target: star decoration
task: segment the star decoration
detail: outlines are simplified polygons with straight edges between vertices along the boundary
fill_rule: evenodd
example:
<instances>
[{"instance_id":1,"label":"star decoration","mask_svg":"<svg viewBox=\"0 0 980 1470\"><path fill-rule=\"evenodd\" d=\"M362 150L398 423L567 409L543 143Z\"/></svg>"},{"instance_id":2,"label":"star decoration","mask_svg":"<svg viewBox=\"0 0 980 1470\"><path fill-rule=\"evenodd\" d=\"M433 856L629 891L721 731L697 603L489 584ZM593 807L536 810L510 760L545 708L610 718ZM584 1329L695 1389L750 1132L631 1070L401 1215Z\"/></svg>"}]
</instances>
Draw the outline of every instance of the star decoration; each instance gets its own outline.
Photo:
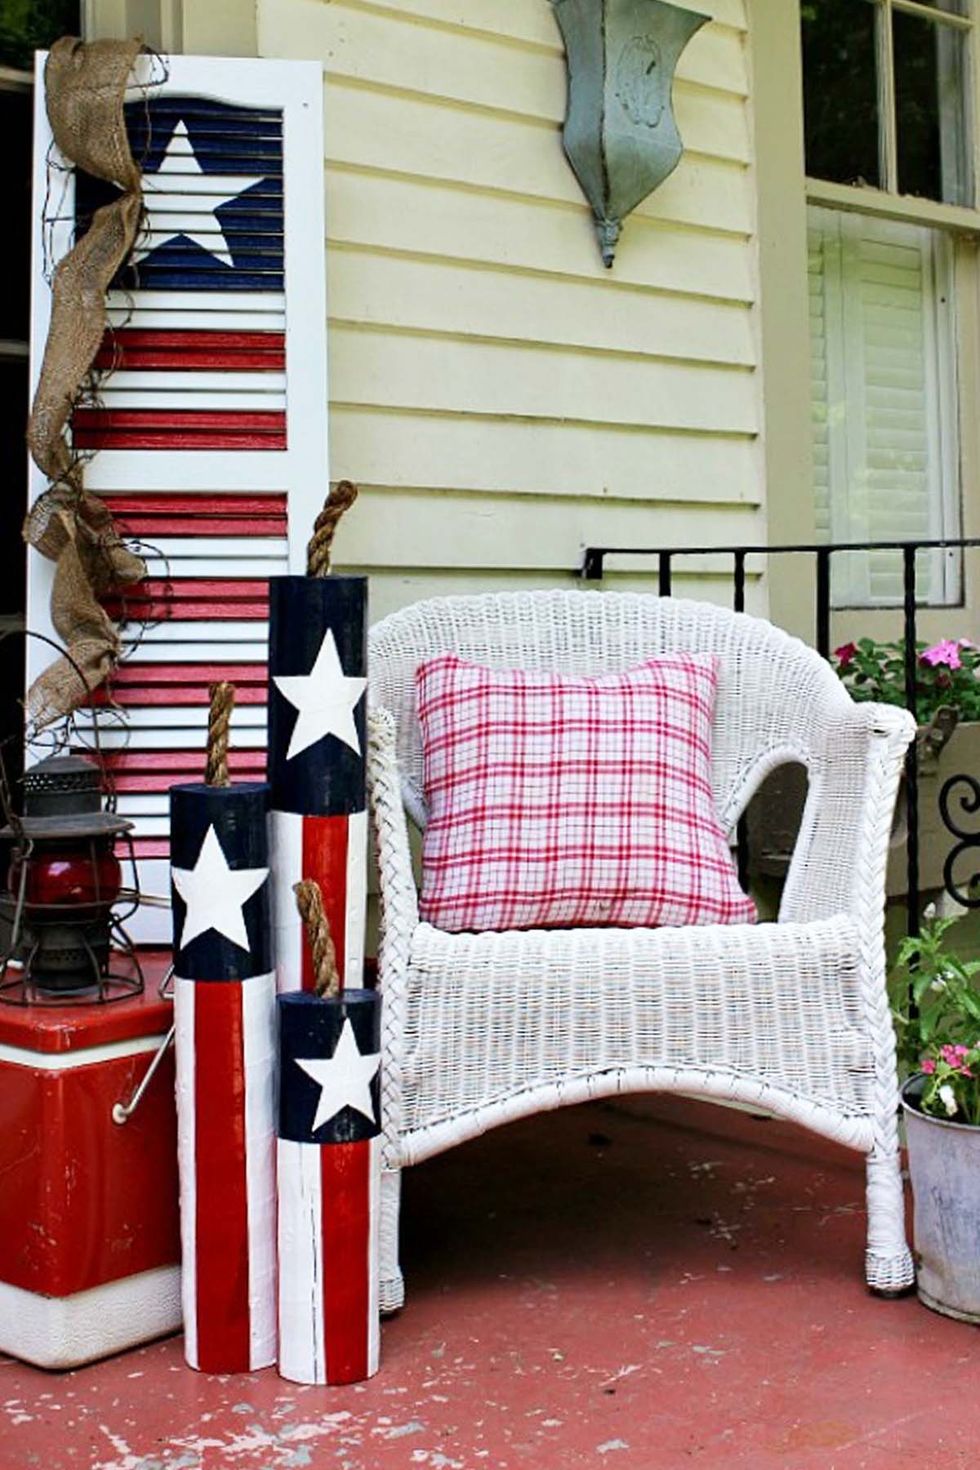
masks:
<instances>
[{"instance_id":1,"label":"star decoration","mask_svg":"<svg viewBox=\"0 0 980 1470\"><path fill-rule=\"evenodd\" d=\"M306 676L274 676L273 681L282 695L298 712L286 757L289 761L330 733L358 754L362 752L353 712L366 687L367 679L344 675L332 629L328 630L324 638L310 674Z\"/></svg>"},{"instance_id":2,"label":"star decoration","mask_svg":"<svg viewBox=\"0 0 980 1470\"><path fill-rule=\"evenodd\" d=\"M178 120L157 169L143 175L145 224L154 237L134 250L133 262L138 263L161 246L179 238L188 239L230 267L235 264L216 211L262 180L261 176L254 177L205 173L198 162L184 122ZM188 218L194 207L193 195L208 195L207 207Z\"/></svg>"},{"instance_id":3,"label":"star decoration","mask_svg":"<svg viewBox=\"0 0 980 1470\"><path fill-rule=\"evenodd\" d=\"M243 907L268 878L269 868L241 869L234 870L229 867L213 824L208 827L194 869L172 869L172 877L175 888L186 905L186 913L178 948L183 948L195 938L213 929L247 952L249 947Z\"/></svg>"},{"instance_id":4,"label":"star decoration","mask_svg":"<svg viewBox=\"0 0 980 1470\"><path fill-rule=\"evenodd\" d=\"M296 1063L321 1089L311 1130L313 1134L345 1107L350 1107L367 1117L372 1124L376 1122L374 1105L369 1086L380 1066L380 1053L364 1054L360 1053L349 1017L344 1023L333 1057L329 1059L295 1059Z\"/></svg>"}]
</instances>

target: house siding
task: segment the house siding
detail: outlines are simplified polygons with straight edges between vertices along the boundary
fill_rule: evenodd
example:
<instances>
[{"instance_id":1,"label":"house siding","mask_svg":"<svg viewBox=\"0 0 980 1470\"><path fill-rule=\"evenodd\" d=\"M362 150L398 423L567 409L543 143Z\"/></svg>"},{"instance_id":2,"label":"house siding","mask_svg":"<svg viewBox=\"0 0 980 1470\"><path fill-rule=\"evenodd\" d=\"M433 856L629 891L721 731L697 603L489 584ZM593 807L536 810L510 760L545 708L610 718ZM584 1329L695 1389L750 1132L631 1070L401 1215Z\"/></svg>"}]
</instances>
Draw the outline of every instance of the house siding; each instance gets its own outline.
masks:
<instances>
[{"instance_id":1,"label":"house siding","mask_svg":"<svg viewBox=\"0 0 980 1470\"><path fill-rule=\"evenodd\" d=\"M566 69L549 0L257 0L257 48L260 55L320 59L325 75L331 475L356 479L364 497L337 534L337 562L371 573L373 617L427 594L567 582L585 545L765 541L755 210L747 21L743 0L717 0L714 18L692 39L678 66L674 106L687 151L674 175L629 218L611 274L601 264L588 208L561 151ZM678 589L706 597L731 595L725 564L708 557L691 564ZM645 585L625 562L609 584Z\"/></svg>"}]
</instances>

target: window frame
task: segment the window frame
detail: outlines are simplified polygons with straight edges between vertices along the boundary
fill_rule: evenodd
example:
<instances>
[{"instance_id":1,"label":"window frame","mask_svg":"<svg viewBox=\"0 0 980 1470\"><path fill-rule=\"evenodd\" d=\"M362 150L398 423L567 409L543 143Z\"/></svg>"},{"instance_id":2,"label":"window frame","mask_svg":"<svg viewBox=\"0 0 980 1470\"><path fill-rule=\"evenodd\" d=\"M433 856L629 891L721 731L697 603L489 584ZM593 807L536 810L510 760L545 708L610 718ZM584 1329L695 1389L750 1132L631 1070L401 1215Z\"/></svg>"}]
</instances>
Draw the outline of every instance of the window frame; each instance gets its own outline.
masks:
<instances>
[{"instance_id":1,"label":"window frame","mask_svg":"<svg viewBox=\"0 0 980 1470\"><path fill-rule=\"evenodd\" d=\"M966 13L961 15L918 0L857 0L874 5L876 37L876 77L879 123L879 162L881 184L842 184L805 173L805 189L807 202L832 208L856 210L962 232L980 232L980 33L980 0L964 0ZM893 22L894 13L908 14L958 31L967 37L969 84L965 90L967 113L965 124L972 177L973 205L952 204L899 192L898 182L897 110L894 67ZM796 4L797 24L801 22Z\"/></svg>"},{"instance_id":2,"label":"window frame","mask_svg":"<svg viewBox=\"0 0 980 1470\"><path fill-rule=\"evenodd\" d=\"M967 14L962 15L916 0L871 0L875 8L876 57L879 127L879 165L883 192L898 194L898 137L893 18L896 13L906 14L925 20L935 26L937 35L944 27L967 36L968 75L964 95L967 110L963 125L970 143L969 152L973 205L967 207L977 210L978 161L976 110L973 99L978 77L977 64L975 0L963 0Z\"/></svg>"}]
</instances>

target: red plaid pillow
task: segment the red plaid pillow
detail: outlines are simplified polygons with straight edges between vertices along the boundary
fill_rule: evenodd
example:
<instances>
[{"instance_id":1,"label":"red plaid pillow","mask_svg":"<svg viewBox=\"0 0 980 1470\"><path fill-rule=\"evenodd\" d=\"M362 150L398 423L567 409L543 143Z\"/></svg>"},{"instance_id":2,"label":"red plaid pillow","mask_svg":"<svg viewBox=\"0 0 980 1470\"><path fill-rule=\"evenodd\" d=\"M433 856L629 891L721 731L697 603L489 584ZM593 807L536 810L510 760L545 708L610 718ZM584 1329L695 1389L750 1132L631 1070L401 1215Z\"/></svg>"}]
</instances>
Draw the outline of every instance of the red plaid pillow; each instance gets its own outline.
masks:
<instances>
[{"instance_id":1,"label":"red plaid pillow","mask_svg":"<svg viewBox=\"0 0 980 1470\"><path fill-rule=\"evenodd\" d=\"M491 670L448 654L421 665L417 677L428 822L424 838L421 916L436 927L453 932L543 927L687 925L754 922L753 902L741 891L715 807L710 779L710 734L717 679L716 657L684 654L657 658L619 675L573 676Z\"/></svg>"}]
</instances>

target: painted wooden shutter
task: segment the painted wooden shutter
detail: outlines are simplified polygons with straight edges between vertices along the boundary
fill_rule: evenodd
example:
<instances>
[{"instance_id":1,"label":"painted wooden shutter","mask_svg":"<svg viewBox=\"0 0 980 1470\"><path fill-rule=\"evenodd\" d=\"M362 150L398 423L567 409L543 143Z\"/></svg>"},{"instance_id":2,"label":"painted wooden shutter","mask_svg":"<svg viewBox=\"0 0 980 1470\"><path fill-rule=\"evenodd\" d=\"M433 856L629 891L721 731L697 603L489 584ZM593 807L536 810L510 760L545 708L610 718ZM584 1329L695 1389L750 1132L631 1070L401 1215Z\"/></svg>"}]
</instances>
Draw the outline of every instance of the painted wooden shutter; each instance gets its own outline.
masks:
<instances>
[{"instance_id":1,"label":"painted wooden shutter","mask_svg":"<svg viewBox=\"0 0 980 1470\"><path fill-rule=\"evenodd\" d=\"M845 541L928 539L959 535L956 387L952 292L953 274L951 245L943 233L916 226L816 208L810 210L809 267L815 500L818 532L826 540ZM833 594L836 605L885 606L902 601L901 556L893 552L835 557ZM959 592L956 554L933 552L919 557L919 584L924 601L955 602Z\"/></svg>"},{"instance_id":2,"label":"painted wooden shutter","mask_svg":"<svg viewBox=\"0 0 980 1470\"><path fill-rule=\"evenodd\" d=\"M106 498L120 527L141 542L150 576L110 611L126 620L131 642L111 686L117 707L102 735L122 814L134 819L143 891L167 895L168 786L202 773L209 682L226 677L238 684L232 774L259 778L265 767L266 578L303 567L305 543L328 484L321 67L316 63L173 56L140 62L126 110L132 149L144 168L146 225L133 258L110 294L111 333L101 361L113 367L94 406L75 411L74 442L93 456L85 469L85 485ZM53 152L39 76L35 147L36 255L32 358L37 373L47 329L50 269L106 192L95 181L73 175ZM29 567L28 624L47 633L51 565L32 552ZM169 915L144 908L132 928L141 940L169 941ZM30 679L51 657L32 647L27 665ZM78 721L84 739L92 718L83 712ZM32 497L46 487L35 473Z\"/></svg>"}]
</instances>

